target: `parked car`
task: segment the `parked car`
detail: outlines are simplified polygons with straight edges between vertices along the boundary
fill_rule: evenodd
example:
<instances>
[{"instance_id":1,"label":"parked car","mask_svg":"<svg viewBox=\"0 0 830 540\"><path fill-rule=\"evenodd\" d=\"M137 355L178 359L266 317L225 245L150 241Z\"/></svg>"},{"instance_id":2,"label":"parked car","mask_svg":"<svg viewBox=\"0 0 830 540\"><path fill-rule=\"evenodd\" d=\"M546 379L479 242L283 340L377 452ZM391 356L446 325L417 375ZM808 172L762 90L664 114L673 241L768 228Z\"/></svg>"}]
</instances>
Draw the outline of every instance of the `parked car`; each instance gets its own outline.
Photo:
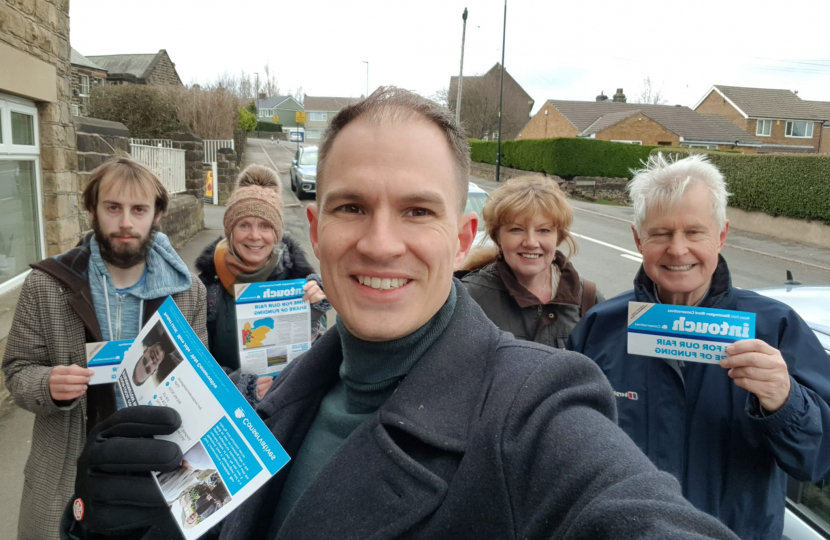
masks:
<instances>
[{"instance_id":1,"label":"parked car","mask_svg":"<svg viewBox=\"0 0 830 540\"><path fill-rule=\"evenodd\" d=\"M289 173L290 177L291 189L296 192L299 199L303 199L307 197L312 198L316 197L316 187L318 152L317 146L309 146L298 149L296 153Z\"/></svg>"},{"instance_id":2,"label":"parked car","mask_svg":"<svg viewBox=\"0 0 830 540\"><path fill-rule=\"evenodd\" d=\"M816 483L800 482L793 479L789 480L787 492L787 504L783 540L825 540L830 538L830 478ZM813 331L828 355L828 372L830 372L830 285L803 285L795 281L789 276L784 286L769 287L755 290L759 294L781 301L797 312Z\"/></svg>"}]
</instances>

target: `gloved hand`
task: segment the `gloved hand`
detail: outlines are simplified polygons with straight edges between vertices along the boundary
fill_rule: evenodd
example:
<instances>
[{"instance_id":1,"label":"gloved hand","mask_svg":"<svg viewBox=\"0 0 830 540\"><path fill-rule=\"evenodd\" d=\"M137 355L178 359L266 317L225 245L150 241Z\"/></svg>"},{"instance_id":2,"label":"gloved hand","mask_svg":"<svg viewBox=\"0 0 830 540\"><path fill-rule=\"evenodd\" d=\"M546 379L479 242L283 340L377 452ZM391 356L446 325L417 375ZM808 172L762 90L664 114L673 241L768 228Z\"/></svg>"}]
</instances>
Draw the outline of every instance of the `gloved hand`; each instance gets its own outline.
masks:
<instances>
[{"instance_id":1,"label":"gloved hand","mask_svg":"<svg viewBox=\"0 0 830 540\"><path fill-rule=\"evenodd\" d=\"M136 406L119 410L92 430L78 461L75 489L76 493L71 506L75 519L87 533L109 537L135 535L151 526L171 521L171 513L152 475L151 471L168 472L181 466L182 456L180 448L172 442L154 439L154 435L173 434L182 423L175 409L152 406Z\"/></svg>"}]
</instances>

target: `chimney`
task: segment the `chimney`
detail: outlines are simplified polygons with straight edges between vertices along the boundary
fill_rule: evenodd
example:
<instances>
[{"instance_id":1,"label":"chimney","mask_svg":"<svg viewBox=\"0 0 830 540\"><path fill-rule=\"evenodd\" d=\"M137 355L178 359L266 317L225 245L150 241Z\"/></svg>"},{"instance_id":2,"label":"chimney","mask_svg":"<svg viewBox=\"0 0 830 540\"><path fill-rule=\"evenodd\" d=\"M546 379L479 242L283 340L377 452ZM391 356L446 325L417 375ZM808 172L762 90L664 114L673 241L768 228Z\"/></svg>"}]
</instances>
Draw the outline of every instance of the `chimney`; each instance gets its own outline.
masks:
<instances>
[{"instance_id":1,"label":"chimney","mask_svg":"<svg viewBox=\"0 0 830 540\"><path fill-rule=\"evenodd\" d=\"M618 88L616 93L614 94L612 98L613 102L620 102L625 103L627 100L622 88Z\"/></svg>"},{"instance_id":2,"label":"chimney","mask_svg":"<svg viewBox=\"0 0 830 540\"><path fill-rule=\"evenodd\" d=\"M265 92L260 92L259 95L259 100L263 100L267 97Z\"/></svg>"},{"instance_id":3,"label":"chimney","mask_svg":"<svg viewBox=\"0 0 830 540\"><path fill-rule=\"evenodd\" d=\"M608 98L605 94L604 96L604 92L601 92L601 94L595 97L597 103L598 102L603 102L608 100Z\"/></svg>"}]
</instances>

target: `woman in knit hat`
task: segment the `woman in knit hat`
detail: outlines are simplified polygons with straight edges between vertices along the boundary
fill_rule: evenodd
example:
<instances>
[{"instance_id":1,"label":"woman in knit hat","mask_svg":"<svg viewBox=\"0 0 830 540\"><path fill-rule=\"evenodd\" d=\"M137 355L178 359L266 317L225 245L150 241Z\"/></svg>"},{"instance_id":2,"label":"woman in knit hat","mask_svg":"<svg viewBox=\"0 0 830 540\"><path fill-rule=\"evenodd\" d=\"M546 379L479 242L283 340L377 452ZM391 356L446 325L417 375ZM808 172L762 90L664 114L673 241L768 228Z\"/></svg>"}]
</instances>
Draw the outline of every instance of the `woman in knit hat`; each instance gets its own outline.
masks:
<instances>
[{"instance_id":1,"label":"woman in knit hat","mask_svg":"<svg viewBox=\"0 0 830 540\"><path fill-rule=\"evenodd\" d=\"M306 279L304 299L311 302L312 340L325 330L325 311L331 308L321 288L321 277L316 274L299 244L287 236L283 236L284 226L282 215L283 206L280 181L276 171L259 165L250 165L240 173L234 191L228 201L224 217L224 236L207 247L197 260L196 265L200 278L207 288L207 325L210 352L221 366L233 371L240 368L234 288L235 284L297 279ZM257 380L256 394L261 397L270 385L271 377L262 377Z\"/></svg>"}]
</instances>

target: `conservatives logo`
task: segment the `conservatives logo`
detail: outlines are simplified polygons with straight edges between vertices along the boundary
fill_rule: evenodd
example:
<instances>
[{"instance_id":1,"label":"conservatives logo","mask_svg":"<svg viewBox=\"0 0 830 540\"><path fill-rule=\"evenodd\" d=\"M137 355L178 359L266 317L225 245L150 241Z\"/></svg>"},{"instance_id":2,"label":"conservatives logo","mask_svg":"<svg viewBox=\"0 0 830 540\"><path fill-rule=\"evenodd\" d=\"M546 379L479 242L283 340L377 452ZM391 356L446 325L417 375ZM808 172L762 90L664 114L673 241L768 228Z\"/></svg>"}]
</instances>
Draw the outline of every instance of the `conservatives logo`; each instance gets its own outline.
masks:
<instances>
[{"instance_id":1,"label":"conservatives logo","mask_svg":"<svg viewBox=\"0 0 830 540\"><path fill-rule=\"evenodd\" d=\"M614 391L614 393L615 397L620 398L624 398L632 400L638 400L638 396L637 392L622 392Z\"/></svg>"},{"instance_id":2,"label":"conservatives logo","mask_svg":"<svg viewBox=\"0 0 830 540\"><path fill-rule=\"evenodd\" d=\"M244 412L241 408L237 408L234 414L237 419L241 419L245 417L245 413Z\"/></svg>"}]
</instances>

